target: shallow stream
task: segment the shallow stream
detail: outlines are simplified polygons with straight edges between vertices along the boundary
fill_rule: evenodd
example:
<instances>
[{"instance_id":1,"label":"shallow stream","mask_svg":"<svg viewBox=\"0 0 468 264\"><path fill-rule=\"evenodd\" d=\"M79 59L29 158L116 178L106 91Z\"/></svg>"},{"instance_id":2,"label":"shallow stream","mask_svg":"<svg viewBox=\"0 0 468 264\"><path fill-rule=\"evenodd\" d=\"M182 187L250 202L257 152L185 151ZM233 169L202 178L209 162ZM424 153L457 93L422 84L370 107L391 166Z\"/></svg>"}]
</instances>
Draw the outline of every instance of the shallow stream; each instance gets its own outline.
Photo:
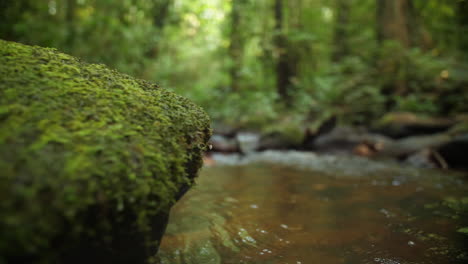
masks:
<instances>
[{"instance_id":1,"label":"shallow stream","mask_svg":"<svg viewBox=\"0 0 468 264\"><path fill-rule=\"evenodd\" d=\"M203 169L197 183L172 210L169 225L161 246L159 256L162 263L206 264L233 263L345 264L378 263L384 264L427 263L447 264L468 263L467 235L456 232L463 224L464 219L454 213L442 201L467 196L466 175L434 170L420 170L400 167L399 165L373 162L357 158L343 158L291 152L271 152L243 158L232 156L219 156L214 158L215 165Z\"/></svg>"}]
</instances>

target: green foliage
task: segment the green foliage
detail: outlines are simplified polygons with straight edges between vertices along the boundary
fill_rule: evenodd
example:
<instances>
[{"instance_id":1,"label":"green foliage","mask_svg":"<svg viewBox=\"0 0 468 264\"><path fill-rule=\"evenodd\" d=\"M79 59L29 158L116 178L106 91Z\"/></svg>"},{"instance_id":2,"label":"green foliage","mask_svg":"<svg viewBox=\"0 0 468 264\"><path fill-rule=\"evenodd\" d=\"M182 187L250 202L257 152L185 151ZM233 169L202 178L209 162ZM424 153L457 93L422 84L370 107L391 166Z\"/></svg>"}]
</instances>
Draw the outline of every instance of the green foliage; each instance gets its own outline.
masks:
<instances>
[{"instance_id":1,"label":"green foliage","mask_svg":"<svg viewBox=\"0 0 468 264\"><path fill-rule=\"evenodd\" d=\"M241 91L227 96L223 93L216 93L212 95L211 100L204 104L207 110L213 114L212 118L226 122L228 124L238 127L256 127L258 128L267 125L277 118L277 111L275 107L275 101L276 97L275 93L267 94L264 92Z\"/></svg>"},{"instance_id":2,"label":"green foliage","mask_svg":"<svg viewBox=\"0 0 468 264\"><path fill-rule=\"evenodd\" d=\"M457 3L464 1L438 0L416 0L414 3L424 20L425 26L429 29L433 39L438 45L441 48L445 51L453 51L457 44L458 38L463 36L459 30L459 25L457 25Z\"/></svg>"},{"instance_id":3,"label":"green foliage","mask_svg":"<svg viewBox=\"0 0 468 264\"><path fill-rule=\"evenodd\" d=\"M375 74L371 67L358 57L348 57L341 62L333 64L329 73L319 76L314 79L314 90L310 91L312 103L311 108L315 116L323 115L325 120L331 116L335 115L342 119L351 122L363 122L381 114L384 110L385 99L380 92L380 90L375 82Z\"/></svg>"},{"instance_id":4,"label":"green foliage","mask_svg":"<svg viewBox=\"0 0 468 264\"><path fill-rule=\"evenodd\" d=\"M158 31L153 25L153 16L145 10L151 10L156 2L148 0L140 1L122 1L98 0L92 1L58 0L44 1L20 0L15 1L15 5L10 5L6 13L17 18L11 20L8 29L14 37L9 39L24 43L57 48L66 52L85 59L90 62L103 63L110 65L126 73L137 75L143 71L147 62L147 55L160 36ZM8 37L7 32L0 32L0 38ZM74 8L67 5L71 2L75 2Z\"/></svg>"},{"instance_id":5,"label":"green foliage","mask_svg":"<svg viewBox=\"0 0 468 264\"><path fill-rule=\"evenodd\" d=\"M186 99L148 83L111 70L102 65L86 64L71 56L49 49L28 46L0 40L0 234L0 257L39 253L45 257L52 249L55 253L60 251L53 242L59 236L65 241L95 232L94 228L106 227L127 211L135 215L134 223L141 232L149 231L151 217L169 209L181 187L190 184L202 162L201 155L210 136L209 120L205 112ZM85 220L90 208L95 208L100 216L92 228Z\"/></svg>"},{"instance_id":6,"label":"green foliage","mask_svg":"<svg viewBox=\"0 0 468 264\"><path fill-rule=\"evenodd\" d=\"M340 25L338 1L308 0L283 1L283 29L275 29L274 0L206 0L181 1L169 0L127 0L123 1L101 0L50 0L44 1L22 0L12 1L0 0L0 14L4 19L0 27L0 37L25 43L54 47L91 62L104 63L126 73L148 80L156 80L166 87L184 95L204 106L217 121L257 127L293 115L295 119L319 121L335 114L344 122L370 123L387 111L408 111L432 115L452 115L468 112L466 49L460 48L467 38L462 1L415 0L412 21L413 29L411 39L422 39L419 44L403 45L397 42L377 40L376 0L350 1L346 25ZM288 95L294 98L289 110L281 106L281 96L276 95L277 63L279 56L284 54L292 71ZM339 45L336 35L336 28L341 28L347 52L338 58L333 55ZM281 49L274 42L280 34L286 43ZM404 83L404 92L396 91L395 86L399 82ZM238 16L238 23L232 24L234 13ZM234 5L239 10L232 12Z\"/></svg>"},{"instance_id":7,"label":"green foliage","mask_svg":"<svg viewBox=\"0 0 468 264\"><path fill-rule=\"evenodd\" d=\"M404 49L400 46L396 46L394 43L380 50L387 57L391 57L391 54L398 54L401 58L401 63L396 73L399 78L407 81L406 91L400 95L395 95L396 105L394 110L399 111L405 111L433 115L445 115L466 112L468 109L465 102L468 100L468 94L464 92L467 82L465 73L467 66L465 63L457 62L456 58L448 56L444 57L437 55L435 49L432 53L424 52L420 48ZM393 74L383 77L383 83L393 78Z\"/></svg>"},{"instance_id":8,"label":"green foliage","mask_svg":"<svg viewBox=\"0 0 468 264\"><path fill-rule=\"evenodd\" d=\"M467 235L468 235L468 227L463 227L465 228L461 228L456 231Z\"/></svg>"}]
</instances>

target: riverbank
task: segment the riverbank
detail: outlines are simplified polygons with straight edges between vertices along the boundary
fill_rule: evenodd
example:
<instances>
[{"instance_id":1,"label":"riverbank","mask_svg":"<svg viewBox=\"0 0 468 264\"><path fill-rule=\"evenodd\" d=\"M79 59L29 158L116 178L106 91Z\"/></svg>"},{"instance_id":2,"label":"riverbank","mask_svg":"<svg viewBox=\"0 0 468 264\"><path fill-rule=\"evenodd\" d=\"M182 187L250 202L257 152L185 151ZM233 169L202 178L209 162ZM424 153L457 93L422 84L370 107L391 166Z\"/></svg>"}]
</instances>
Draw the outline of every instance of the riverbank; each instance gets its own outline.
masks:
<instances>
[{"instance_id":1,"label":"riverbank","mask_svg":"<svg viewBox=\"0 0 468 264\"><path fill-rule=\"evenodd\" d=\"M419 168L440 168L445 169L468 170L468 161L465 155L465 151L468 147L468 134L467 117L447 118L434 118L422 117L409 113L394 113L384 116L378 124L370 127L337 125L336 120L332 119L325 122L319 127L313 130L306 124L300 127L281 129L273 132L260 129L249 129L235 128L223 125L214 125L214 134L210 142L212 148L210 153L237 153L243 155L250 153L272 150L295 150L320 154L326 154L362 157L373 160L390 160L404 165L408 165Z\"/></svg>"}]
</instances>

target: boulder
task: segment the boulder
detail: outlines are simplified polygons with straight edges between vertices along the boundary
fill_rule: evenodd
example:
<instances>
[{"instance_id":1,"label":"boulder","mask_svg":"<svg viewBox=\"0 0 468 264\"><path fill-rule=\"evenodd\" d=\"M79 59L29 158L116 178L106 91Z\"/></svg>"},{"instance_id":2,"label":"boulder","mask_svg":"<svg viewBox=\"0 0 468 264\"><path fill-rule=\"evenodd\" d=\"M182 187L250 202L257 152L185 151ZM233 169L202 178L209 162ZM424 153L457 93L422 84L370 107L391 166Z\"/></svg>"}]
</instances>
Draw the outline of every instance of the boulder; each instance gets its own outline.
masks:
<instances>
[{"instance_id":1,"label":"boulder","mask_svg":"<svg viewBox=\"0 0 468 264\"><path fill-rule=\"evenodd\" d=\"M296 149L301 148L304 142L306 135L307 130L306 126L301 119L297 119L297 117L286 116L264 128L261 134L259 143L258 150L279 149Z\"/></svg>"},{"instance_id":2,"label":"boulder","mask_svg":"<svg viewBox=\"0 0 468 264\"><path fill-rule=\"evenodd\" d=\"M212 126L213 134L223 136L229 138L233 138L239 130L240 129L236 127L225 123L219 122L213 122Z\"/></svg>"},{"instance_id":3,"label":"boulder","mask_svg":"<svg viewBox=\"0 0 468 264\"><path fill-rule=\"evenodd\" d=\"M438 168L447 169L448 167L447 163L446 162L438 152L433 150L429 148L426 148L410 155L406 158L404 160L405 163L414 167L423 168Z\"/></svg>"},{"instance_id":4,"label":"boulder","mask_svg":"<svg viewBox=\"0 0 468 264\"><path fill-rule=\"evenodd\" d=\"M239 145L239 150L240 148L241 153L246 154L251 153L257 150L259 146L260 140L260 134L252 132L238 132L240 133L236 134L236 139Z\"/></svg>"},{"instance_id":5,"label":"boulder","mask_svg":"<svg viewBox=\"0 0 468 264\"><path fill-rule=\"evenodd\" d=\"M215 152L222 152L227 153L238 152L240 151L239 146L239 145L236 138L235 137L231 138L218 134L214 134L209 141L211 145L211 150Z\"/></svg>"},{"instance_id":6,"label":"boulder","mask_svg":"<svg viewBox=\"0 0 468 264\"><path fill-rule=\"evenodd\" d=\"M169 209L191 185L202 163L202 153L210 136L209 118L203 110L186 99L145 81L136 79L109 69L102 65L88 64L52 49L28 46L0 40L0 263L148 263L156 252L167 222Z\"/></svg>"},{"instance_id":7,"label":"boulder","mask_svg":"<svg viewBox=\"0 0 468 264\"><path fill-rule=\"evenodd\" d=\"M286 136L280 132L272 132L270 133L261 135L258 150L270 150L274 149L276 150L293 149L298 148L299 143L293 138Z\"/></svg>"}]
</instances>

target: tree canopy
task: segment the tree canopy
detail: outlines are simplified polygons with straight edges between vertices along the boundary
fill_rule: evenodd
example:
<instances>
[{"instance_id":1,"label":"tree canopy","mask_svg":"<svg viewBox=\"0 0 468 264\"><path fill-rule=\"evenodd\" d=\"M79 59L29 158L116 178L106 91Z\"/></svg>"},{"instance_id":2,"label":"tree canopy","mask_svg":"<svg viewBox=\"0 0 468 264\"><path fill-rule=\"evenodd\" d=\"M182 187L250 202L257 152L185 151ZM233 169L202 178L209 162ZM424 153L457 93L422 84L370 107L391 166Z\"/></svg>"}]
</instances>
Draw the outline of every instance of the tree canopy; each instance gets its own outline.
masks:
<instances>
[{"instance_id":1,"label":"tree canopy","mask_svg":"<svg viewBox=\"0 0 468 264\"><path fill-rule=\"evenodd\" d=\"M1 0L0 7L3 22L0 26L0 38L55 48L92 62L103 63L126 73L159 83L164 87L178 91L204 106L215 121L243 126L262 126L285 115L299 121L311 118L319 122L335 115L342 121L367 124L389 111L406 111L432 115L455 115L468 112L468 65L467 61L468 39L468 1L430 0L336 0L332 1L314 0L195 0L191 1L173 0L53 0L41 1L25 0L11 1Z\"/></svg>"}]
</instances>

